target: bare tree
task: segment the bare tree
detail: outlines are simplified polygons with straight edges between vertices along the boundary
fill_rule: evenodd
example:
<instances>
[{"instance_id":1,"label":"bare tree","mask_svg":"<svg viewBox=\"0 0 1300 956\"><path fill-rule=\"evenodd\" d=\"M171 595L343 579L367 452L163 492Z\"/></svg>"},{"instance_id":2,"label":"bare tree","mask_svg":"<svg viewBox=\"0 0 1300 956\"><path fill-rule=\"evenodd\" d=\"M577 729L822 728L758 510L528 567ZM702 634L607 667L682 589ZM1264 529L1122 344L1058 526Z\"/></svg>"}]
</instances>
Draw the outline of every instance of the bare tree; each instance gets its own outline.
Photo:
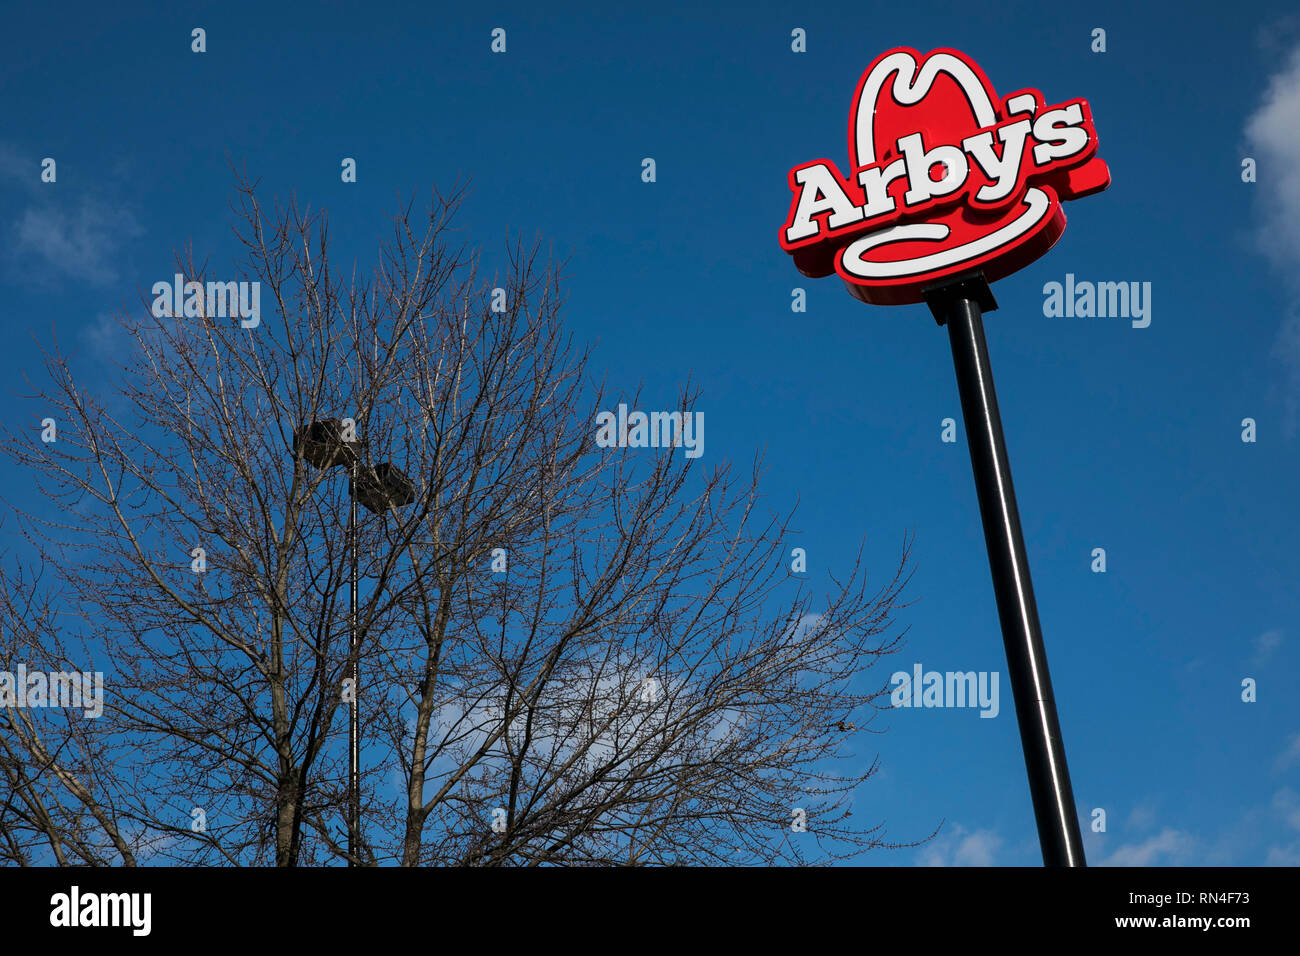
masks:
<instances>
[{"instance_id":1,"label":"bare tree","mask_svg":"<svg viewBox=\"0 0 1300 956\"><path fill-rule=\"evenodd\" d=\"M49 674L71 679L94 657L85 643L69 649L54 622L57 611L37 582L0 568L0 661L45 675L41 703L76 703L80 707L25 707L28 687L23 687L23 706L17 706L17 688L5 688L15 695L14 705L0 708L0 861L22 865L50 862L60 865L136 865L136 854L113 808L115 794L104 792L115 783L113 772L105 772L104 760L113 750L102 723L94 718L94 707L79 685L75 701L50 701Z\"/></svg>"},{"instance_id":2,"label":"bare tree","mask_svg":"<svg viewBox=\"0 0 1300 956\"><path fill-rule=\"evenodd\" d=\"M561 268L517 241L497 277L450 234L463 191L436 197L415 224L406 205L369 278L331 264L326 218L296 205L263 209L254 184L240 178L235 206L239 280L260 282L264 318L254 326L213 310L208 266L182 254L176 268L195 291L176 315L148 300L119 318L133 345L116 393L98 397L80 385L69 358L52 345L36 400L58 427L54 442L8 434L5 453L44 492L45 506L12 509L26 539L5 580L5 654L64 668L89 660L106 673L104 716L94 720L0 708L0 861L109 863L160 862L305 865L347 860L346 706L349 626L348 469L312 468L296 435L310 422L340 421L361 493L378 488L377 462L393 462L415 481L414 502L365 514L358 529L362 815L360 863L489 865L829 862L889 844L880 825L850 819L853 790L877 769L855 754L887 683L869 668L899 644L889 633L908 573L909 539L885 584L870 591L860 562L820 596L788 569L789 519L765 513L758 493L760 469L708 468L674 450L598 447L593 423L607 398L561 325ZM665 429L687 421L699 394L686 386Z\"/></svg>"}]
</instances>

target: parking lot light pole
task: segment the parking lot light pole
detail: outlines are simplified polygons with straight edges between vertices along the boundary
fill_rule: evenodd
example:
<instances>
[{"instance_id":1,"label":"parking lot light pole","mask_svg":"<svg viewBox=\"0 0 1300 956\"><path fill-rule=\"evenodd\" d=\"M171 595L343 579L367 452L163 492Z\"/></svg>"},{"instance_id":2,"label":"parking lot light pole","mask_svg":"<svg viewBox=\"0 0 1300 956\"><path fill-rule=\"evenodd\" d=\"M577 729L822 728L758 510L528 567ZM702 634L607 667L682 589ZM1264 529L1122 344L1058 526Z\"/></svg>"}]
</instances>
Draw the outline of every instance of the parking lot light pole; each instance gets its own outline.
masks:
<instances>
[{"instance_id":1,"label":"parking lot light pole","mask_svg":"<svg viewBox=\"0 0 1300 956\"><path fill-rule=\"evenodd\" d=\"M349 469L349 510L347 538L350 562L349 641L347 677L352 681L352 692L349 704L348 821L348 866L355 866L360 846L360 795L359 772L360 759L359 748L360 731L359 722L359 654L360 642L358 612L359 601L358 594L359 565L358 558L358 526L356 484L358 462L354 458Z\"/></svg>"},{"instance_id":2,"label":"parking lot light pole","mask_svg":"<svg viewBox=\"0 0 1300 956\"><path fill-rule=\"evenodd\" d=\"M360 641L359 615L358 502L375 514L410 504L414 499L414 483L392 463L383 463L372 468L361 461L361 442L346 440L341 420L332 418L314 421L295 430L293 453L321 470L341 465L348 466L349 511L347 529L347 544L350 564L349 644L348 664L345 677L353 682L349 711L349 751L347 814L349 867L356 866L360 849L360 781L359 671Z\"/></svg>"}]
</instances>

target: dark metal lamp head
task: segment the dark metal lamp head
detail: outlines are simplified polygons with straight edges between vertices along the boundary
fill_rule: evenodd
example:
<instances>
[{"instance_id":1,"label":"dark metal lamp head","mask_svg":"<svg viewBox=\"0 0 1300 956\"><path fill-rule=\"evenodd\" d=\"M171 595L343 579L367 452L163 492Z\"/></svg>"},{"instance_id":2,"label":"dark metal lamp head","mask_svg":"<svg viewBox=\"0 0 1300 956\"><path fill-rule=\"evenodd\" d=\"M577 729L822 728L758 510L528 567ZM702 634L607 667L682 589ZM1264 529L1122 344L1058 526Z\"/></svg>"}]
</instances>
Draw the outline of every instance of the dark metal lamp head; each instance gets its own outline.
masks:
<instances>
[{"instance_id":1,"label":"dark metal lamp head","mask_svg":"<svg viewBox=\"0 0 1300 956\"><path fill-rule=\"evenodd\" d=\"M382 463L371 468L364 465L357 470L355 488L356 500L370 511L377 514L389 509L411 504L415 498L415 484L407 475L391 463Z\"/></svg>"},{"instance_id":2,"label":"dark metal lamp head","mask_svg":"<svg viewBox=\"0 0 1300 956\"><path fill-rule=\"evenodd\" d=\"M356 441L346 441L343 437L343 425L339 418L315 420L308 425L301 426L294 432L293 455L299 455L315 467L323 469L345 464L354 464L358 459L360 443Z\"/></svg>"}]
</instances>

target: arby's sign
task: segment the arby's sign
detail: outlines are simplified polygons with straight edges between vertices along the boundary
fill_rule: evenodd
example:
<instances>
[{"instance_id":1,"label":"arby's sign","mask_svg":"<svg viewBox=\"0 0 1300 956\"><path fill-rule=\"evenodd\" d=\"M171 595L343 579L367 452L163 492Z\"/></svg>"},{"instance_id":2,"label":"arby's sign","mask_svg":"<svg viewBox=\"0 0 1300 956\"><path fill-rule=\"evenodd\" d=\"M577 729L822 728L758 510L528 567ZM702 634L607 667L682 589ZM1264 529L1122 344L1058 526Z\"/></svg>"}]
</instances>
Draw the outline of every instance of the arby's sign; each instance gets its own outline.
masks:
<instances>
[{"instance_id":1,"label":"arby's sign","mask_svg":"<svg viewBox=\"0 0 1300 956\"><path fill-rule=\"evenodd\" d=\"M890 305L922 302L924 288L978 269L990 283L1028 265L1048 251L1062 235L1066 222L1061 203L1104 190L1111 181L1106 164L1097 154L1098 141L1087 101L1077 98L1048 106L1038 89L1022 89L1000 99L976 62L954 49L937 49L923 56L909 47L882 53L863 73L852 100L848 128L849 169L846 176L827 158L804 163L791 170L787 179L793 196L779 242L801 272L813 278L838 273L855 296L868 303Z\"/></svg>"}]
</instances>

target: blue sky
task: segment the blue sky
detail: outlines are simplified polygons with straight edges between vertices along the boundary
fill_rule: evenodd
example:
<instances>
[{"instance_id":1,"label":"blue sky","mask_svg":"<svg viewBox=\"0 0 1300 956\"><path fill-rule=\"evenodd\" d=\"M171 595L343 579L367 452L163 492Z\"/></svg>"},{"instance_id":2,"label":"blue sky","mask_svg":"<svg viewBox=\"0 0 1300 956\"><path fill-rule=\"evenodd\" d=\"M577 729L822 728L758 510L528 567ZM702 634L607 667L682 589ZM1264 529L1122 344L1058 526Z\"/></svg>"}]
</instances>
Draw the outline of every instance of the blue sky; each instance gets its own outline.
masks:
<instances>
[{"instance_id":1,"label":"blue sky","mask_svg":"<svg viewBox=\"0 0 1300 956\"><path fill-rule=\"evenodd\" d=\"M995 720L961 709L895 710L860 745L864 766L879 752L884 770L858 791L854 815L886 822L891 840L918 840L945 819L942 835L922 848L869 855L866 864L1038 864L1039 855L947 339L923 306L869 307L849 297L838 279L803 279L776 243L789 204L786 170L822 155L844 164L846 114L858 75L878 53L895 46L961 48L981 65L1000 94L1034 86L1051 102L1088 97L1113 186L1065 208L1070 226L1052 253L994 288L1001 307L985 321L1081 823L1103 807L1108 829L1084 837L1090 863L1300 864L1300 705L1293 691L1300 651L1300 496L1300 317L1295 306L1300 257L1300 20L1289 3L1047 6L1032 4L747 4L568 5L564 13L529 4L173 4L142 13L84 3L17 8L6 17L0 138L0 324L8 339L0 363L15 415L29 415L20 378L39 361L32 334L77 349L91 376L109 342L103 317L172 272L172 250L188 241L215 262L231 261L228 154L273 192L327 208L341 250L366 262L399 199L472 175L475 187L460 221L471 238L499 249L507 233L542 234L569 261L567 323L579 338L597 342L593 368L618 391L642 387L645 408L672 408L681 381L698 382L708 423L706 462L766 455L769 504L779 511L799 501L796 523L814 575L849 567L863 537L871 572L886 576L906 530L917 531L908 644L889 669L1000 671L1003 707ZM1078 280L1151 282L1152 322L1043 316L1044 282ZM19 503L29 493L22 475L1 475L0 494ZM57 159L57 184L40 183L41 158ZM940 442L943 418L958 419L958 443ZM342 158L357 159L357 183L340 182ZM207 53L190 52L191 28L206 29ZM507 53L489 51L492 28L507 30ZM1242 158L1257 159L1258 182L1242 182ZM807 288L807 312L790 311L794 287ZM1089 570L1095 547L1107 550L1106 574ZM793 28L807 31L807 53L790 51ZM1240 440L1244 417L1257 420L1258 441ZM657 182L641 181L642 158L655 158ZM1257 702L1240 700L1245 677L1258 681ZM1091 51L1093 28L1106 29L1106 52Z\"/></svg>"}]
</instances>

